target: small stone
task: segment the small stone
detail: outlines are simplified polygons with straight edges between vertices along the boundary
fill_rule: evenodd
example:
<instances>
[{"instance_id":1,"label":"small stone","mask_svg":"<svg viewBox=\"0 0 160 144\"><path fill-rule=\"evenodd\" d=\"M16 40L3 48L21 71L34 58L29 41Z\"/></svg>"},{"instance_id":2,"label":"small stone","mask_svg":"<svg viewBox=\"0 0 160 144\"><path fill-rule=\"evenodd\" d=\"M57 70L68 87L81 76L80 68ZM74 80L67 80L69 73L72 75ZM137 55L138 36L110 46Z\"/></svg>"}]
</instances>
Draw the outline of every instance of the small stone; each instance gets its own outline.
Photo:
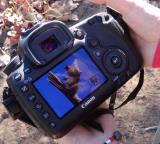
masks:
<instances>
[{"instance_id":1,"label":"small stone","mask_svg":"<svg viewBox=\"0 0 160 144\"><path fill-rule=\"evenodd\" d=\"M72 14L71 16L71 20L76 21L80 20L79 19L77 15L76 14Z\"/></svg>"},{"instance_id":2,"label":"small stone","mask_svg":"<svg viewBox=\"0 0 160 144\"><path fill-rule=\"evenodd\" d=\"M47 137L41 137L39 141L39 144L51 144L51 140Z\"/></svg>"},{"instance_id":3,"label":"small stone","mask_svg":"<svg viewBox=\"0 0 160 144\"><path fill-rule=\"evenodd\" d=\"M9 114L7 112L3 112L0 116L0 122L1 122L5 119L9 118ZM1 143L0 142L0 144L1 144Z\"/></svg>"}]
</instances>

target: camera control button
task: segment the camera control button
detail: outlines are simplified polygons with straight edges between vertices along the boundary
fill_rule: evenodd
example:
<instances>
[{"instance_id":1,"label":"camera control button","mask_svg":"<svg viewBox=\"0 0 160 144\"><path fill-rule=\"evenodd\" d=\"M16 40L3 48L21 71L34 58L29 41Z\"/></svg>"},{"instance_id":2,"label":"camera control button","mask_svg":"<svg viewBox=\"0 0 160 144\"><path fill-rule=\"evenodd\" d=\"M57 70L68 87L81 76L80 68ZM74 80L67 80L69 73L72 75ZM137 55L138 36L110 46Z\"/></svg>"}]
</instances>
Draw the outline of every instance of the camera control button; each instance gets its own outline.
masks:
<instances>
[{"instance_id":1,"label":"camera control button","mask_svg":"<svg viewBox=\"0 0 160 144\"><path fill-rule=\"evenodd\" d=\"M98 44L97 40L93 39L91 41L90 39L90 44L92 47L96 47Z\"/></svg>"},{"instance_id":2,"label":"camera control button","mask_svg":"<svg viewBox=\"0 0 160 144\"><path fill-rule=\"evenodd\" d=\"M50 128L53 129L57 126L56 125L54 122L51 122L49 125Z\"/></svg>"},{"instance_id":3,"label":"camera control button","mask_svg":"<svg viewBox=\"0 0 160 144\"><path fill-rule=\"evenodd\" d=\"M29 95L28 98L29 101L33 102L36 98L36 96L34 95Z\"/></svg>"},{"instance_id":4,"label":"camera control button","mask_svg":"<svg viewBox=\"0 0 160 144\"><path fill-rule=\"evenodd\" d=\"M42 109L42 104L38 103L35 105L35 109L39 111L43 110Z\"/></svg>"},{"instance_id":5,"label":"camera control button","mask_svg":"<svg viewBox=\"0 0 160 144\"><path fill-rule=\"evenodd\" d=\"M94 48L97 47L98 47L99 44L97 40L93 38L88 38L87 41L88 45Z\"/></svg>"},{"instance_id":6,"label":"camera control button","mask_svg":"<svg viewBox=\"0 0 160 144\"><path fill-rule=\"evenodd\" d=\"M111 73L115 75L119 74L126 70L127 64L127 57L126 55L122 50L118 49L114 49L112 50L111 50L104 55L104 60L103 58L104 65L106 69L107 70Z\"/></svg>"},{"instance_id":7,"label":"camera control button","mask_svg":"<svg viewBox=\"0 0 160 144\"><path fill-rule=\"evenodd\" d=\"M16 73L14 77L14 80L19 81L21 80L22 75L20 73Z\"/></svg>"},{"instance_id":8,"label":"camera control button","mask_svg":"<svg viewBox=\"0 0 160 144\"><path fill-rule=\"evenodd\" d=\"M118 67L120 66L122 62L121 58L117 55L116 55L111 58L111 62L113 66Z\"/></svg>"},{"instance_id":9,"label":"camera control button","mask_svg":"<svg viewBox=\"0 0 160 144\"><path fill-rule=\"evenodd\" d=\"M50 116L48 112L44 112L42 115L42 116L45 120L49 119Z\"/></svg>"},{"instance_id":10,"label":"camera control button","mask_svg":"<svg viewBox=\"0 0 160 144\"><path fill-rule=\"evenodd\" d=\"M24 71L24 73L29 74L31 71L31 69L29 68L25 68Z\"/></svg>"},{"instance_id":11,"label":"camera control button","mask_svg":"<svg viewBox=\"0 0 160 144\"><path fill-rule=\"evenodd\" d=\"M21 91L24 93L28 92L29 88L27 85L24 85L21 87Z\"/></svg>"},{"instance_id":12,"label":"camera control button","mask_svg":"<svg viewBox=\"0 0 160 144\"><path fill-rule=\"evenodd\" d=\"M95 54L97 57L101 57L101 52L97 51L96 50Z\"/></svg>"}]
</instances>

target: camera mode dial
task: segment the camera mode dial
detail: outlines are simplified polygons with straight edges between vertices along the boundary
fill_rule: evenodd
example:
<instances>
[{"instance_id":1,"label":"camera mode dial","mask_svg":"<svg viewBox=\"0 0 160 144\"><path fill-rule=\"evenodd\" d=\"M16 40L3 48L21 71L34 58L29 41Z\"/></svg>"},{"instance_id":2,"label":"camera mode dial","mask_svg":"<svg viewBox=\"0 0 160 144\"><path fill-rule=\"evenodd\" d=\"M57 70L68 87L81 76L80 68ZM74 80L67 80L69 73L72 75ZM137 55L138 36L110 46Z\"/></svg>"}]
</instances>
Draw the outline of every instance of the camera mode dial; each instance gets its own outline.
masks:
<instances>
[{"instance_id":1,"label":"camera mode dial","mask_svg":"<svg viewBox=\"0 0 160 144\"><path fill-rule=\"evenodd\" d=\"M21 65L21 62L19 56L15 56L15 57L11 59L10 63L4 68L3 72L8 75L11 73Z\"/></svg>"},{"instance_id":2,"label":"camera mode dial","mask_svg":"<svg viewBox=\"0 0 160 144\"><path fill-rule=\"evenodd\" d=\"M109 50L104 56L103 60L104 66L110 73L115 74L119 74L121 73L126 69L127 65L127 59L126 55L122 50L118 49L113 49L115 50Z\"/></svg>"}]
</instances>

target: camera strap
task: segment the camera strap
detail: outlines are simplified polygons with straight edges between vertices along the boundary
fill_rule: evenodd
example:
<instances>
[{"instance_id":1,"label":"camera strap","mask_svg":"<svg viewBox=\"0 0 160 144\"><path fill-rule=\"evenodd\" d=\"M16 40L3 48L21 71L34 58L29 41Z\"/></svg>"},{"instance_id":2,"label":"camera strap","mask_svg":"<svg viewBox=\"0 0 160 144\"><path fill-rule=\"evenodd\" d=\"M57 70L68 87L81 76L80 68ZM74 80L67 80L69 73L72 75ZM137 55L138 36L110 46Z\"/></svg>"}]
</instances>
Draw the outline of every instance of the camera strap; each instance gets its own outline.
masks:
<instances>
[{"instance_id":1,"label":"camera strap","mask_svg":"<svg viewBox=\"0 0 160 144\"><path fill-rule=\"evenodd\" d=\"M107 114L111 114L113 115L114 110L118 109L125 105L129 102L135 99L138 93L141 89L143 85L144 81L144 70L143 67L140 71L139 81L136 87L130 94L127 98L122 104L115 108L114 107L117 95L116 92L111 96L110 100L109 109L105 108L107 109L103 108L97 109L91 113L88 117L88 119L83 122L88 126L93 128L103 133L104 133L104 131L101 125L102 124L100 124L96 121L96 117L97 118L102 115Z\"/></svg>"},{"instance_id":2,"label":"camera strap","mask_svg":"<svg viewBox=\"0 0 160 144\"><path fill-rule=\"evenodd\" d=\"M137 86L136 87L130 94L127 98L122 104L115 108L114 107L115 102L116 98L117 95L113 95L110 100L109 109L111 110L115 110L120 108L125 105L129 102L135 99L138 93L141 89L143 85L144 81L144 70L143 67L140 71L139 81Z\"/></svg>"},{"instance_id":3,"label":"camera strap","mask_svg":"<svg viewBox=\"0 0 160 144\"><path fill-rule=\"evenodd\" d=\"M140 71L140 76L138 84L131 94L128 97L121 105L115 108L114 107L117 95L115 94L112 95L110 99L109 109L112 110L112 111L117 109L120 108L125 105L130 101L136 98L136 97L138 93L142 87L144 80L144 71L143 67ZM131 39L130 33L128 27L126 23L124 22L123 17L120 13L113 9L107 6L106 8L107 12L108 13L112 15L119 23L124 29L129 38Z\"/></svg>"}]
</instances>

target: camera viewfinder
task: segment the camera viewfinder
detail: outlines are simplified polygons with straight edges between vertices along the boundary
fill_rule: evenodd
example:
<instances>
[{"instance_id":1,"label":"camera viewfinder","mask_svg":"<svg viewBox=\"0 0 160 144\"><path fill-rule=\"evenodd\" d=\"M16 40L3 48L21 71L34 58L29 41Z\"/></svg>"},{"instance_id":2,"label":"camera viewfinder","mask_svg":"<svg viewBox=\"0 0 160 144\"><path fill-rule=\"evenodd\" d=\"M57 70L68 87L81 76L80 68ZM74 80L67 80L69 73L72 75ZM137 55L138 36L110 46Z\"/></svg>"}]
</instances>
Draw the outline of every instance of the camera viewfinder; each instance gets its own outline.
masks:
<instances>
[{"instance_id":1,"label":"camera viewfinder","mask_svg":"<svg viewBox=\"0 0 160 144\"><path fill-rule=\"evenodd\" d=\"M48 38L44 41L41 43L41 47L45 53L49 53L56 49L57 49L58 45L57 39L56 41L55 38L51 37L50 37Z\"/></svg>"}]
</instances>

